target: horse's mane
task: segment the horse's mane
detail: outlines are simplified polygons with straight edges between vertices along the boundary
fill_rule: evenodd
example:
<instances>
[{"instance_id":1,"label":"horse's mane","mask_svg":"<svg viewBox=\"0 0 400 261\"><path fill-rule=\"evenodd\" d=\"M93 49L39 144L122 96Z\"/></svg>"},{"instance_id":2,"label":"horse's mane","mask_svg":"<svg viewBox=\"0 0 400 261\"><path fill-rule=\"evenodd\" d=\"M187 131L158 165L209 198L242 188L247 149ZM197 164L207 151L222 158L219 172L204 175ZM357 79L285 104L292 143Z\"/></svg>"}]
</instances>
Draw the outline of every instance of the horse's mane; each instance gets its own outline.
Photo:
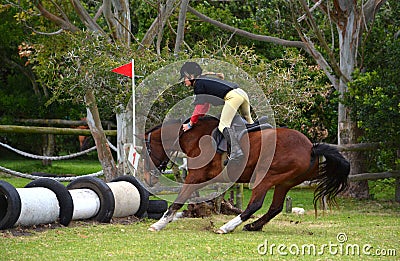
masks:
<instances>
[{"instance_id":1,"label":"horse's mane","mask_svg":"<svg viewBox=\"0 0 400 261\"><path fill-rule=\"evenodd\" d=\"M177 119L170 119L165 122L157 125L153 127L145 133L147 134L154 131L159 129L164 125L174 124L178 123L182 123L182 121L183 120ZM209 121L214 120L219 121L219 119L213 116L209 115L206 115L198 118L199 121ZM189 122L190 118L186 119L188 120L183 121L183 123L185 123Z\"/></svg>"},{"instance_id":2,"label":"horse's mane","mask_svg":"<svg viewBox=\"0 0 400 261\"><path fill-rule=\"evenodd\" d=\"M147 134L156 130L160 129L163 125L168 124L166 125L179 123L182 121L178 119L170 119L165 122L157 125L151 128L150 130L146 131L146 135Z\"/></svg>"}]
</instances>

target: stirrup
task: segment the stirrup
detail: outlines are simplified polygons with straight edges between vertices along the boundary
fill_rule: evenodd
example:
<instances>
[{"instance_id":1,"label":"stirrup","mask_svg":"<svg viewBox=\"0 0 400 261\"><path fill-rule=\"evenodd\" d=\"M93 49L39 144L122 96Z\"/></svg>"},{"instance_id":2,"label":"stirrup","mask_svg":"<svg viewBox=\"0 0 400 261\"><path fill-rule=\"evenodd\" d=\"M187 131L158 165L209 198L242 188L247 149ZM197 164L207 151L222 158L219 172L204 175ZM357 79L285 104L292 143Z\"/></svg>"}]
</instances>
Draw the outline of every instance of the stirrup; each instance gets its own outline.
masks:
<instances>
[{"instance_id":1,"label":"stirrup","mask_svg":"<svg viewBox=\"0 0 400 261\"><path fill-rule=\"evenodd\" d=\"M226 160L225 158L223 165L225 166L227 165L229 161L237 163L241 161L242 160L244 156L243 151L241 154L235 157L234 158L229 155L228 155Z\"/></svg>"}]
</instances>

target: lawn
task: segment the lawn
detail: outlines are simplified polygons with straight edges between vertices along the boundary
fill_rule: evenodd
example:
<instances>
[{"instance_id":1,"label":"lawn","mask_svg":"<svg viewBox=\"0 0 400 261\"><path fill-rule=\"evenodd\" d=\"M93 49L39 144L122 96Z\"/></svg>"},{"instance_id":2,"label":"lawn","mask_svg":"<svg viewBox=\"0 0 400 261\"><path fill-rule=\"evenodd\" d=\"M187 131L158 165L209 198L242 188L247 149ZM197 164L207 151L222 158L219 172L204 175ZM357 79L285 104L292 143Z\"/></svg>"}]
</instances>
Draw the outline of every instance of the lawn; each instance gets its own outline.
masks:
<instances>
[{"instance_id":1,"label":"lawn","mask_svg":"<svg viewBox=\"0 0 400 261\"><path fill-rule=\"evenodd\" d=\"M219 214L204 218L187 218L170 223L164 230L154 233L146 230L155 220L144 219L136 222L125 220L114 220L108 224L101 224L90 221L73 221L67 228L54 224L32 228L21 228L0 231L0 245L1 253L0 260L168 260L360 260L400 260L400 204L387 200L360 200L338 198L339 207L324 212L320 211L315 219L312 203L313 191L309 189L293 189L288 193L293 200L293 207L303 207L306 211L304 215L281 213L263 228L262 232L250 232L242 231L243 225L254 220L249 220L228 235L217 235L213 231L234 217ZM18 188L30 182L30 180L0 176L1 179L11 183ZM75 162L68 167L79 169L83 174L90 170L97 171L96 165L87 168L85 163ZM265 213L271 200L272 191L267 194L264 207L254 215L258 217ZM244 204L248 203L250 191L245 189ZM0 165L7 167L4 163L0 161ZM60 169L65 167L60 165Z\"/></svg>"}]
</instances>

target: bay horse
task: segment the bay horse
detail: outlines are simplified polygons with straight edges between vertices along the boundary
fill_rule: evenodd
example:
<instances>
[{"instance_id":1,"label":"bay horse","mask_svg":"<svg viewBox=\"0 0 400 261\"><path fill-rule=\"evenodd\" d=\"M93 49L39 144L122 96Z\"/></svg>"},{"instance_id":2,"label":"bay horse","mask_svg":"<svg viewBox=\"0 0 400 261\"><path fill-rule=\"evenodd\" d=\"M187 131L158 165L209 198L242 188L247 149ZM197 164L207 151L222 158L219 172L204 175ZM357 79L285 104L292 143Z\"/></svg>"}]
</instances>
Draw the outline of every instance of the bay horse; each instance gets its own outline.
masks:
<instances>
[{"instance_id":1,"label":"bay horse","mask_svg":"<svg viewBox=\"0 0 400 261\"><path fill-rule=\"evenodd\" d=\"M188 173L184 183L177 197L160 220L150 226L149 231L158 231L162 229L173 220L177 212L195 191L208 184L207 182L230 182L243 183L254 182L250 201L243 212L222 226L215 232L221 234L229 233L242 223L247 220L258 210L262 207L266 193L270 188L275 187L272 202L267 213L255 221L244 226L243 230L252 231L262 230L263 226L282 211L287 192L293 187L307 180L315 180L319 183L315 190L313 200L315 211L318 200L324 197L328 203L335 203L335 198L337 194L346 189L350 166L349 162L341 155L335 147L322 143L314 144L301 132L287 128L277 128L265 129L247 133L241 138L240 143L246 159L238 163L229 161L228 165L224 167L222 154L216 152L212 141L211 133L218 125L218 119L208 116L199 119L198 123L191 129L185 132L181 129L182 121L171 121L157 126L146 132L144 136L146 149L142 155L145 167L144 176L147 184L149 179L154 178L154 169L150 168L151 163L160 171L164 169L169 161L168 153L181 149L188 157ZM227 175L219 175L225 167ZM199 161L204 161L200 165Z\"/></svg>"}]
</instances>

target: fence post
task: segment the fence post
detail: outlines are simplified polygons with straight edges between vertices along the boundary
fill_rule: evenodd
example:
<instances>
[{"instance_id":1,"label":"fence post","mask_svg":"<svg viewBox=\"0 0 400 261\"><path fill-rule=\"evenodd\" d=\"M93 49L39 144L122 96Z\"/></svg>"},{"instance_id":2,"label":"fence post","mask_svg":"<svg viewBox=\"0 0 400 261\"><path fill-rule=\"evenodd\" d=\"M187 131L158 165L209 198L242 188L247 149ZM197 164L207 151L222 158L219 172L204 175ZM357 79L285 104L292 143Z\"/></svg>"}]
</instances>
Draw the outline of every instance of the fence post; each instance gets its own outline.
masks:
<instances>
[{"instance_id":1,"label":"fence post","mask_svg":"<svg viewBox=\"0 0 400 261\"><path fill-rule=\"evenodd\" d=\"M243 194L244 190L242 182L241 184L236 184L236 205L235 207L239 209L242 209L243 207Z\"/></svg>"}]
</instances>

